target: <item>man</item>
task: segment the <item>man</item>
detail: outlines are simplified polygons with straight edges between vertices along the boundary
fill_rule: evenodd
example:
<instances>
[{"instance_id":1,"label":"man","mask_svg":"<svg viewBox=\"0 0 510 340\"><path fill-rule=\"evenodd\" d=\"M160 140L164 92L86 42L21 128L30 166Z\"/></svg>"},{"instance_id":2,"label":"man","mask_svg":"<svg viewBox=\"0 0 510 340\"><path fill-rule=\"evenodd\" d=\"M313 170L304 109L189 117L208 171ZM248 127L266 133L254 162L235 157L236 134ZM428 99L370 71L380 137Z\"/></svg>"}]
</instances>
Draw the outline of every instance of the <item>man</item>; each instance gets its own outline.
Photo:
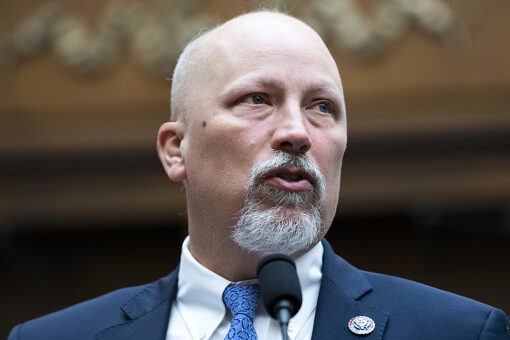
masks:
<instances>
[{"instance_id":1,"label":"man","mask_svg":"<svg viewBox=\"0 0 510 340\"><path fill-rule=\"evenodd\" d=\"M340 186L341 164L346 145L346 114L341 81L335 62L323 42L313 30L297 19L279 13L259 12L238 17L202 35L187 46L180 58L173 76L171 121L162 125L158 137L158 151L164 167L171 180L183 183L186 189L189 235L183 245L180 267L167 277L148 285L120 290L18 326L11 333L9 339L212 339L236 338L236 331L250 339L280 339L280 330L258 301L256 267L263 255L280 252L291 255L295 260L303 291L303 306L290 322L289 331L291 339L510 339L507 317L501 310L452 294L402 279L359 271L334 254L326 241L321 242L335 215ZM246 306L238 313L234 299L242 295Z\"/></svg>"}]
</instances>

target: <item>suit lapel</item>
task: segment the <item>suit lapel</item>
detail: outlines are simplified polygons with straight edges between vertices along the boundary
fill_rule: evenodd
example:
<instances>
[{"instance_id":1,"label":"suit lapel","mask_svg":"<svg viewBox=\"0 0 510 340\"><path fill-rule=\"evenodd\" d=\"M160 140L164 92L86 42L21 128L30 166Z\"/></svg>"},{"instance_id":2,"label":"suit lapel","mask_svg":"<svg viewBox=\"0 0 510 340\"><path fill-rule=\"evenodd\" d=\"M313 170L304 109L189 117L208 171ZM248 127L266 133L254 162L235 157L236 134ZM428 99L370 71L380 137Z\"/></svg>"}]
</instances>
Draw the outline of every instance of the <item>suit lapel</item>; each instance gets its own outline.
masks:
<instances>
[{"instance_id":1,"label":"suit lapel","mask_svg":"<svg viewBox=\"0 0 510 340\"><path fill-rule=\"evenodd\" d=\"M99 340L123 340L127 339L152 340L164 340L166 336L172 302L175 298L177 289L177 284L178 268L168 276L142 288L136 293L124 302L120 307L121 311L124 315L126 321L122 323L113 325L102 330L95 335L94 339Z\"/></svg>"},{"instance_id":2,"label":"suit lapel","mask_svg":"<svg viewBox=\"0 0 510 340\"><path fill-rule=\"evenodd\" d=\"M317 340L340 339L378 340L382 338L389 314L384 311L364 303L362 300L364 296L371 293L372 287L364 274L339 257L335 255L329 243L323 240L324 249L323 274L316 312L312 339ZM168 276L149 285L143 287L121 305L120 309L124 316L125 322L112 325L98 332L95 336L94 340L123 340L127 339L152 340L165 340L172 303L176 296L178 268ZM375 330L367 335L359 336L352 333L348 328L348 323L354 316L367 316L373 319L375 323Z\"/></svg>"},{"instance_id":3,"label":"suit lapel","mask_svg":"<svg viewBox=\"0 0 510 340\"><path fill-rule=\"evenodd\" d=\"M318 299L313 331L312 338L317 340L336 339L382 339L385 327L389 316L386 312L364 303L361 299L372 291L372 286L363 273L358 270L339 257L335 255L331 247L327 241L323 241L324 251L323 274L320 291ZM367 335L360 336L353 333L349 330L348 325L349 321L356 316L367 316L374 320L375 324L375 328L373 332Z\"/></svg>"}]
</instances>

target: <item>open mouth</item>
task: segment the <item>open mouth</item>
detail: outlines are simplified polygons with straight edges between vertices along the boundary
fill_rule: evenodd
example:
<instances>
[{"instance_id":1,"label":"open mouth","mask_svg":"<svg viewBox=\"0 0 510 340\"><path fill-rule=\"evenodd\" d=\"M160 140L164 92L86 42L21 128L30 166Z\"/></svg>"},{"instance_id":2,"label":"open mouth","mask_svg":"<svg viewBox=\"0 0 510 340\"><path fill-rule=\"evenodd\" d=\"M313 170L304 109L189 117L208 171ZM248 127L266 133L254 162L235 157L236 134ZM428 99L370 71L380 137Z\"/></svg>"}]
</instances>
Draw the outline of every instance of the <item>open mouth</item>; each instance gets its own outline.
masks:
<instances>
[{"instance_id":1,"label":"open mouth","mask_svg":"<svg viewBox=\"0 0 510 340\"><path fill-rule=\"evenodd\" d=\"M296 182L301 180L305 178L300 174L296 173L292 173L284 172L283 173L279 173L275 176L289 182Z\"/></svg>"},{"instance_id":2,"label":"open mouth","mask_svg":"<svg viewBox=\"0 0 510 340\"><path fill-rule=\"evenodd\" d=\"M313 189L315 182L310 174L305 171L301 169L295 168L279 168L268 172L266 176L266 183L270 185L274 186L282 190L289 191L308 191Z\"/></svg>"}]
</instances>

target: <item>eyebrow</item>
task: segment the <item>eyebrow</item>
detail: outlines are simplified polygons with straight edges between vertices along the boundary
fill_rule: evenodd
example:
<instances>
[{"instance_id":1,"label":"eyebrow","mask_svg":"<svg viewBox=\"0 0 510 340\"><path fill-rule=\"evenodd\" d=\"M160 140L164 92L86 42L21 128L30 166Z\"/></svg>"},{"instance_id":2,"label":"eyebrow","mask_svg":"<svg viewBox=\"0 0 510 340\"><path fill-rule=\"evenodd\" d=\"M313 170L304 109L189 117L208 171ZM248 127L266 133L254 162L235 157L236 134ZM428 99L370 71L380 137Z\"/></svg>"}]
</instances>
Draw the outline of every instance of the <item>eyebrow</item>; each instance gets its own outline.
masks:
<instances>
[{"instance_id":1,"label":"eyebrow","mask_svg":"<svg viewBox=\"0 0 510 340\"><path fill-rule=\"evenodd\" d=\"M228 86L223 92L223 97L229 94L233 91L241 91L256 88L283 89L285 86L284 82L279 79L270 77L253 77L249 76L238 79ZM326 82L320 82L315 84L311 84L306 90L307 93L326 92L339 97L339 99L344 100L343 94L338 87L333 85Z\"/></svg>"},{"instance_id":2,"label":"eyebrow","mask_svg":"<svg viewBox=\"0 0 510 340\"><path fill-rule=\"evenodd\" d=\"M241 91L244 89L258 88L262 88L279 89L284 88L284 84L281 80L274 78L269 78L263 77L265 78L253 77L243 77L238 79L228 86L223 92L224 96L234 91Z\"/></svg>"},{"instance_id":3,"label":"eyebrow","mask_svg":"<svg viewBox=\"0 0 510 340\"><path fill-rule=\"evenodd\" d=\"M248 75L236 80L225 88L219 98L227 98L231 96L233 92L235 93L249 91L255 88L265 89L281 89L285 88L285 83L281 80L277 78L257 75ZM316 93L327 93L339 100L335 100L336 104L340 113L340 116L345 117L346 113L345 106L345 99L342 89L337 85L325 80L323 81L319 80L314 83L310 84L306 90L307 95L312 95Z\"/></svg>"},{"instance_id":4,"label":"eyebrow","mask_svg":"<svg viewBox=\"0 0 510 340\"><path fill-rule=\"evenodd\" d=\"M329 93L335 96L339 96L339 98L343 100L344 98L343 94L339 89L338 87L330 85L331 84L326 83L323 83L319 84L314 84L308 89L307 90L308 93L325 92Z\"/></svg>"}]
</instances>

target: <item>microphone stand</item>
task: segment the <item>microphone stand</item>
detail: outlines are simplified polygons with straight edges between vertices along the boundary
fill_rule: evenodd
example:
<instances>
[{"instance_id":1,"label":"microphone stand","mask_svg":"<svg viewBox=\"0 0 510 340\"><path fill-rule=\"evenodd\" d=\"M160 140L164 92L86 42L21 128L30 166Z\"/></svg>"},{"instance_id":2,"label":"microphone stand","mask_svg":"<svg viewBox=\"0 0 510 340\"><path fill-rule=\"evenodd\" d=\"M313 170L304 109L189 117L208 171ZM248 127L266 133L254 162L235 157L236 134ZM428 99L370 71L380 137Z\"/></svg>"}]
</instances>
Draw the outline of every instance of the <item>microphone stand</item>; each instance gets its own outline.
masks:
<instances>
[{"instance_id":1,"label":"microphone stand","mask_svg":"<svg viewBox=\"0 0 510 340\"><path fill-rule=\"evenodd\" d=\"M283 340L288 340L288 334L287 330L288 328L286 323L281 323L282 339Z\"/></svg>"},{"instance_id":2,"label":"microphone stand","mask_svg":"<svg viewBox=\"0 0 510 340\"><path fill-rule=\"evenodd\" d=\"M291 303L287 300L281 300L275 307L278 321L279 321L282 334L282 340L288 340L288 327L289 321L292 316L291 312L292 308L292 307Z\"/></svg>"}]
</instances>

